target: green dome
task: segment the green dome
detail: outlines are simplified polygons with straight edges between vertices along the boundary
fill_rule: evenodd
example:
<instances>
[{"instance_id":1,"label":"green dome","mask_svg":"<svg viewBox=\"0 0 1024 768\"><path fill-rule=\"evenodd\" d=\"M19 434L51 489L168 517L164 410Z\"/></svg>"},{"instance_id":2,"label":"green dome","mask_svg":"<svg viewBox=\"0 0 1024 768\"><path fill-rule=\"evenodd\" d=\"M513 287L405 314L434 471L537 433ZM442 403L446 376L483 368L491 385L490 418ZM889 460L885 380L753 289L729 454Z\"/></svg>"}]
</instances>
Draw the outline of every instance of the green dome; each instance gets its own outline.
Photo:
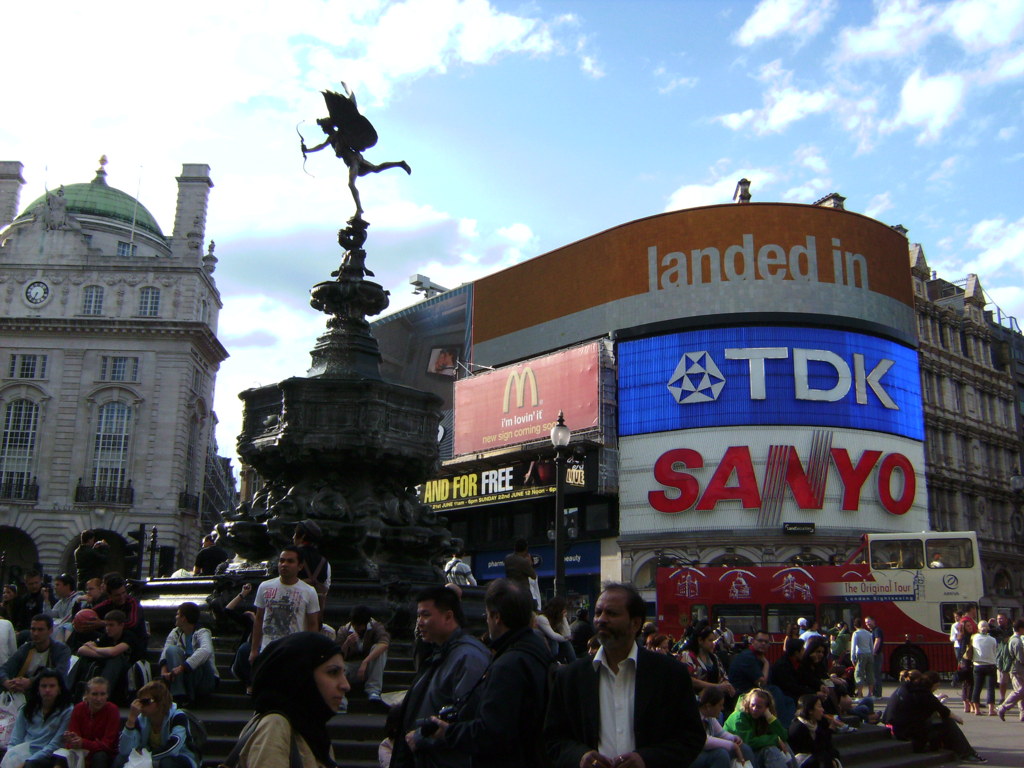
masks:
<instances>
[{"instance_id":1,"label":"green dome","mask_svg":"<svg viewBox=\"0 0 1024 768\"><path fill-rule=\"evenodd\" d=\"M107 185L105 178L106 173L101 170L92 182L74 184L63 187L67 213L80 214L116 220L130 226L134 218L136 228L153 234L163 239L163 234L155 219L149 211L131 195ZM16 220L21 220L37 214L46 206L46 195L40 197L28 206Z\"/></svg>"}]
</instances>

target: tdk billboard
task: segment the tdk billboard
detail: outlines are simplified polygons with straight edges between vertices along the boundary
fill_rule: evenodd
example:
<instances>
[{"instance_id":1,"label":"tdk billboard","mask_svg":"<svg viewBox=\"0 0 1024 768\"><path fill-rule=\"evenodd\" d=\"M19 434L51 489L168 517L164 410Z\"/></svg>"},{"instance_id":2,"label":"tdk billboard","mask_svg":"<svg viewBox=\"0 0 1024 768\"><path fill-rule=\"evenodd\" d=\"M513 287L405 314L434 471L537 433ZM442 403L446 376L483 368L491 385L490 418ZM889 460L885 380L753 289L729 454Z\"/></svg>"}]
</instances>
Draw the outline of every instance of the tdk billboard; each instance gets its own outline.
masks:
<instances>
[{"instance_id":1,"label":"tdk billboard","mask_svg":"<svg viewBox=\"0 0 1024 768\"><path fill-rule=\"evenodd\" d=\"M803 425L843 427L884 432L923 441L924 432L917 351L867 334L821 329L759 326L684 332L624 342L618 344L619 436L692 428L746 425Z\"/></svg>"}]
</instances>

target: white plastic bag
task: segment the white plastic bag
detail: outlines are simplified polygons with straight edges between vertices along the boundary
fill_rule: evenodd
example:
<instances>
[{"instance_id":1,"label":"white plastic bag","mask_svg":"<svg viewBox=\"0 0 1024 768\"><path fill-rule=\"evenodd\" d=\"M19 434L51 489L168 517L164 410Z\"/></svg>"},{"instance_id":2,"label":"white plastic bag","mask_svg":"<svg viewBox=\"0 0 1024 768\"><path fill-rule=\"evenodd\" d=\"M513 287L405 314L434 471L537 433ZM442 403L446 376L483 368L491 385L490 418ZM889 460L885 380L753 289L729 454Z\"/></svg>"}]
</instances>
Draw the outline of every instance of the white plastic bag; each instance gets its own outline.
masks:
<instances>
[{"instance_id":1,"label":"white plastic bag","mask_svg":"<svg viewBox=\"0 0 1024 768\"><path fill-rule=\"evenodd\" d=\"M67 763L68 768L84 768L87 754L87 750L81 749L59 748L53 752L53 757L63 757Z\"/></svg>"},{"instance_id":2,"label":"white plastic bag","mask_svg":"<svg viewBox=\"0 0 1024 768\"><path fill-rule=\"evenodd\" d=\"M0 763L0 768L21 768L31 754L31 745L28 741L20 743L16 746L9 749Z\"/></svg>"},{"instance_id":3,"label":"white plastic bag","mask_svg":"<svg viewBox=\"0 0 1024 768\"><path fill-rule=\"evenodd\" d=\"M134 748L130 754L127 762L124 768L153 768L152 756L148 749L139 750Z\"/></svg>"},{"instance_id":4,"label":"white plastic bag","mask_svg":"<svg viewBox=\"0 0 1024 768\"><path fill-rule=\"evenodd\" d=\"M539 611L542 606L538 580L530 577L528 579L531 595Z\"/></svg>"},{"instance_id":5,"label":"white plastic bag","mask_svg":"<svg viewBox=\"0 0 1024 768\"><path fill-rule=\"evenodd\" d=\"M0 748L4 748L9 744L14 728L18 713L25 703L25 694L4 692L0 696Z\"/></svg>"},{"instance_id":6,"label":"white plastic bag","mask_svg":"<svg viewBox=\"0 0 1024 768\"><path fill-rule=\"evenodd\" d=\"M753 763L749 760L744 760L742 761L737 758L733 758L731 764L731 768L753 768Z\"/></svg>"}]
</instances>

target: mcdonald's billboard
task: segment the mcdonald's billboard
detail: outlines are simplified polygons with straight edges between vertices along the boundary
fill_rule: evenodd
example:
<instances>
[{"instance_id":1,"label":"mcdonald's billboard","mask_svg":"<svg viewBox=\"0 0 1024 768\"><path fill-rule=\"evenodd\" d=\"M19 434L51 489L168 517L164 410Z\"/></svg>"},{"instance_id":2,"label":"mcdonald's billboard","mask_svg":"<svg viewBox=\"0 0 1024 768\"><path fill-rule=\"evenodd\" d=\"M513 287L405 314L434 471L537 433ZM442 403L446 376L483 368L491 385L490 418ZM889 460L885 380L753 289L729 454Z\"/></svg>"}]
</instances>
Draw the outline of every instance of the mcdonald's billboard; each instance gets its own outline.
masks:
<instances>
[{"instance_id":1,"label":"mcdonald's billboard","mask_svg":"<svg viewBox=\"0 0 1024 768\"><path fill-rule=\"evenodd\" d=\"M560 411L564 412L565 422L573 431L600 426L600 347L598 341L587 344L482 373L457 381L454 390L454 452L456 456L490 451L505 447L547 439Z\"/></svg>"}]
</instances>

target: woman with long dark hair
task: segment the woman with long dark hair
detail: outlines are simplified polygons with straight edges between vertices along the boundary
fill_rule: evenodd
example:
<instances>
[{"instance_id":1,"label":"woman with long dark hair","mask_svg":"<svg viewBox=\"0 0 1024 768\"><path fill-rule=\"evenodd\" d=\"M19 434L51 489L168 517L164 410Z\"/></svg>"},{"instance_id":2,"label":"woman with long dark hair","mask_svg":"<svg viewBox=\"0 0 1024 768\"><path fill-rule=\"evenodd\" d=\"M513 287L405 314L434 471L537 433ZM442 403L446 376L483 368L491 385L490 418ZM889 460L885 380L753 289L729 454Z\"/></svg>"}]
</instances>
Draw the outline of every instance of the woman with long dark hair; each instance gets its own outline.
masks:
<instances>
[{"instance_id":1,"label":"woman with long dark hair","mask_svg":"<svg viewBox=\"0 0 1024 768\"><path fill-rule=\"evenodd\" d=\"M796 717L789 727L789 744L795 755L795 761L798 768L834 768L839 758L839 754L832 744L832 722L827 718L820 698L814 694L806 694L799 699Z\"/></svg>"},{"instance_id":2,"label":"woman with long dark hair","mask_svg":"<svg viewBox=\"0 0 1024 768\"><path fill-rule=\"evenodd\" d=\"M553 657L561 663L569 663L575 660L575 652L571 643L571 633L567 620L567 603L565 599L560 597L553 597L544 607L541 613L537 615L536 621L537 627L548 645Z\"/></svg>"},{"instance_id":3,"label":"woman with long dark hair","mask_svg":"<svg viewBox=\"0 0 1024 768\"><path fill-rule=\"evenodd\" d=\"M684 652L681 659L688 668L695 693L699 696L705 688L714 687L720 689L728 701L735 696L735 690L728 680L725 668L715 651L717 636L712 626L706 625L691 636L684 647Z\"/></svg>"},{"instance_id":4,"label":"woman with long dark hair","mask_svg":"<svg viewBox=\"0 0 1024 768\"><path fill-rule=\"evenodd\" d=\"M59 672L49 667L36 671L27 694L26 702L18 715L7 751L24 744L28 744L28 752L23 768L50 768L54 763L53 752L61 747L63 735L69 723L73 707L71 693Z\"/></svg>"},{"instance_id":5,"label":"woman with long dark hair","mask_svg":"<svg viewBox=\"0 0 1024 768\"><path fill-rule=\"evenodd\" d=\"M253 698L256 715L243 732L250 734L241 752L238 768L290 768L293 745L304 768L335 768L336 764L326 724L339 710L350 687L345 676L344 659L335 643L318 633L300 631L270 643L259 655L253 669Z\"/></svg>"}]
</instances>

